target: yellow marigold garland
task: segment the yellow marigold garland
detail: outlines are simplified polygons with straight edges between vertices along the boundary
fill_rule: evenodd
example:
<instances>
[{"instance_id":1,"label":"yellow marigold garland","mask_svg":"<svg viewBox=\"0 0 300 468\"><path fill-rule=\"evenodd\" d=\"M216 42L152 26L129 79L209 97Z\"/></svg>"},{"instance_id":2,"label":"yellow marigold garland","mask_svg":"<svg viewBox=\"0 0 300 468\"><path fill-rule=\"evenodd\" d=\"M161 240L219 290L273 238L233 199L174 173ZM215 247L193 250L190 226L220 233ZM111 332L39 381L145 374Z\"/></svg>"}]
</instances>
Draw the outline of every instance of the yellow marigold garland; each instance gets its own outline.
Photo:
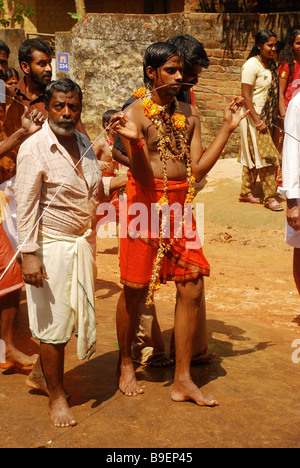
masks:
<instances>
[{"instance_id":1,"label":"yellow marigold garland","mask_svg":"<svg viewBox=\"0 0 300 468\"><path fill-rule=\"evenodd\" d=\"M180 151L172 146L172 142L170 137L164 129L163 124L164 123L163 116L164 111L167 106L163 107L155 103L152 99L151 92L144 87L138 89L134 92L134 96L138 99L143 98L142 102L145 115L152 121L156 128L158 142L157 146L162 164L164 185L164 194L157 203L157 209L162 212L160 227L159 245L157 255L153 265L148 294L146 301L146 307L149 308L154 304L154 292L160 287L160 272L163 259L166 253L172 247L173 239L168 243L165 242L164 234L165 230L166 220L162 210L163 204L169 203L168 192L167 160L171 158L174 160L180 160L185 162L187 170L188 190L184 203L192 203L194 196L194 185L195 179L192 173L189 146L187 140L186 118L180 109L177 99L173 97L173 102L175 105L175 109L171 116L170 123L174 135L177 140L176 144ZM169 154L166 153L169 148Z\"/></svg>"},{"instance_id":2,"label":"yellow marigold garland","mask_svg":"<svg viewBox=\"0 0 300 468\"><path fill-rule=\"evenodd\" d=\"M134 91L134 97L136 97L138 99L144 96L147 90L147 88L146 87L142 87Z\"/></svg>"},{"instance_id":3,"label":"yellow marigold garland","mask_svg":"<svg viewBox=\"0 0 300 468\"><path fill-rule=\"evenodd\" d=\"M183 114L175 113L177 114L173 114L172 119L174 123L176 129L184 129L186 124L186 118Z\"/></svg>"}]
</instances>

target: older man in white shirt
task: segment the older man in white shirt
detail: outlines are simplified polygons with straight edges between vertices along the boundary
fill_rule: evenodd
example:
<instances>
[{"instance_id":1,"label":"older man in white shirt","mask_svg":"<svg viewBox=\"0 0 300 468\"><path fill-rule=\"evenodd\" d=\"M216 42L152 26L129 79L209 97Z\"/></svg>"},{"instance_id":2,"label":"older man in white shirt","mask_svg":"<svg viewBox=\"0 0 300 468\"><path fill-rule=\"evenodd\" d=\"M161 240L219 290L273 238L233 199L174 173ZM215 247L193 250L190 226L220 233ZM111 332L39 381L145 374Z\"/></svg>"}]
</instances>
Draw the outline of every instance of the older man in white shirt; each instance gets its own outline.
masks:
<instances>
[{"instance_id":1,"label":"older man in white shirt","mask_svg":"<svg viewBox=\"0 0 300 468\"><path fill-rule=\"evenodd\" d=\"M67 78L49 84L45 92L45 100L48 113L48 118L42 129L22 144L18 154L16 184L17 219L20 248L23 258L22 273L26 288L30 328L34 337L40 341L40 357L27 380L27 384L36 388L46 389L49 395L49 409L51 422L58 427L76 425L76 420L68 405L63 385L64 349L74 330L78 332L77 341L78 358L83 359L91 356L95 349L96 337L96 329L94 299L94 286L96 277L95 246L96 209L100 199L104 198L98 162L87 137L76 130L82 110L82 94L78 85Z\"/></svg>"},{"instance_id":2,"label":"older man in white shirt","mask_svg":"<svg viewBox=\"0 0 300 468\"><path fill-rule=\"evenodd\" d=\"M285 133L283 151L283 162L282 166L283 180L282 188L278 191L287 198L287 214L286 237L286 242L294 248L294 261L293 270L295 282L300 295L300 92L290 101L285 118Z\"/></svg>"}]
</instances>

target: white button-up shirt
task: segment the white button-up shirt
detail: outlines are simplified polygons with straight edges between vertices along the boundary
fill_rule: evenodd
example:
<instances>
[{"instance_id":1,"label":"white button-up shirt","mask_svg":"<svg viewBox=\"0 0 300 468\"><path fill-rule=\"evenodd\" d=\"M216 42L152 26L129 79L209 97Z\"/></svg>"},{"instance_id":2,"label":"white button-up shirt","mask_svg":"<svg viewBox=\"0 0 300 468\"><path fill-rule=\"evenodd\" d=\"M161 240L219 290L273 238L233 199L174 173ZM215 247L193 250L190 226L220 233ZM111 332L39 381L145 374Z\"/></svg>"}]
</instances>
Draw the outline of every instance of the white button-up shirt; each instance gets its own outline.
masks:
<instances>
[{"instance_id":1,"label":"white button-up shirt","mask_svg":"<svg viewBox=\"0 0 300 468\"><path fill-rule=\"evenodd\" d=\"M35 252L39 247L37 242L39 229L46 233L55 235L80 236L88 229L95 227L96 211L99 199L104 196L101 192L101 172L95 155L88 138L76 130L75 135L80 153L82 169L84 177L80 174L68 152L62 146L46 121L41 130L36 133L23 143L20 148L17 159L17 172L15 188L17 207L17 217L19 241L21 248L21 252Z\"/></svg>"}]
</instances>

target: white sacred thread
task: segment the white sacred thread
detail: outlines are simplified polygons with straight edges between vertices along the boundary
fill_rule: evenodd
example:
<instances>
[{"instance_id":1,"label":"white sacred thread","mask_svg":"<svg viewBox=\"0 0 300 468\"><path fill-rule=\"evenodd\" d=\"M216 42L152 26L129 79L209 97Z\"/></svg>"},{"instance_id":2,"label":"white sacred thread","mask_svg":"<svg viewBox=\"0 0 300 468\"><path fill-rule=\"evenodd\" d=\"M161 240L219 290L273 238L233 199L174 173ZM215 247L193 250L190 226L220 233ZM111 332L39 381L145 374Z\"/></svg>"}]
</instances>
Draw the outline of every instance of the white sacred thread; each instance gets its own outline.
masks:
<instances>
[{"instance_id":1,"label":"white sacred thread","mask_svg":"<svg viewBox=\"0 0 300 468\"><path fill-rule=\"evenodd\" d=\"M56 192L31 230L8 265L5 269L0 278L0 282L8 270L19 254L22 248L44 215L66 182L83 158L94 144L97 142L113 123L110 123L106 128L95 140L88 148L75 165L62 183L58 188ZM181 85L188 86L199 86L215 94L222 96L229 101L233 101L233 99L221 93L204 86L198 83L196 85L189 83L181 83ZM142 98L139 98L132 103L123 111L124 113L129 110L132 106ZM170 85L166 84L150 90L152 92ZM297 138L280 129L281 131L297 141L300 142ZM10 96L6 96L17 102L20 102ZM24 103L20 103L26 108L28 107L23 104ZM250 110L252 112L259 116L254 111Z\"/></svg>"}]
</instances>

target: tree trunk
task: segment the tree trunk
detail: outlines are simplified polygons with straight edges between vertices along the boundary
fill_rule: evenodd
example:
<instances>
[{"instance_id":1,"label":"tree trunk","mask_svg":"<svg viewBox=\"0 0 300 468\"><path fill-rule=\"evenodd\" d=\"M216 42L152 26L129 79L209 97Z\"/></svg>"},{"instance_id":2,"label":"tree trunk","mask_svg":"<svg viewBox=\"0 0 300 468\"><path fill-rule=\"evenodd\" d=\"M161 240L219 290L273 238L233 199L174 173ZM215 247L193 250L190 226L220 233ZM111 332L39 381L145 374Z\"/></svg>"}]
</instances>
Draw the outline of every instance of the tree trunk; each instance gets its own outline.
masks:
<instances>
[{"instance_id":1,"label":"tree trunk","mask_svg":"<svg viewBox=\"0 0 300 468\"><path fill-rule=\"evenodd\" d=\"M85 7L85 0L75 0L76 10L76 12L78 15L85 16L86 12Z\"/></svg>"}]
</instances>

